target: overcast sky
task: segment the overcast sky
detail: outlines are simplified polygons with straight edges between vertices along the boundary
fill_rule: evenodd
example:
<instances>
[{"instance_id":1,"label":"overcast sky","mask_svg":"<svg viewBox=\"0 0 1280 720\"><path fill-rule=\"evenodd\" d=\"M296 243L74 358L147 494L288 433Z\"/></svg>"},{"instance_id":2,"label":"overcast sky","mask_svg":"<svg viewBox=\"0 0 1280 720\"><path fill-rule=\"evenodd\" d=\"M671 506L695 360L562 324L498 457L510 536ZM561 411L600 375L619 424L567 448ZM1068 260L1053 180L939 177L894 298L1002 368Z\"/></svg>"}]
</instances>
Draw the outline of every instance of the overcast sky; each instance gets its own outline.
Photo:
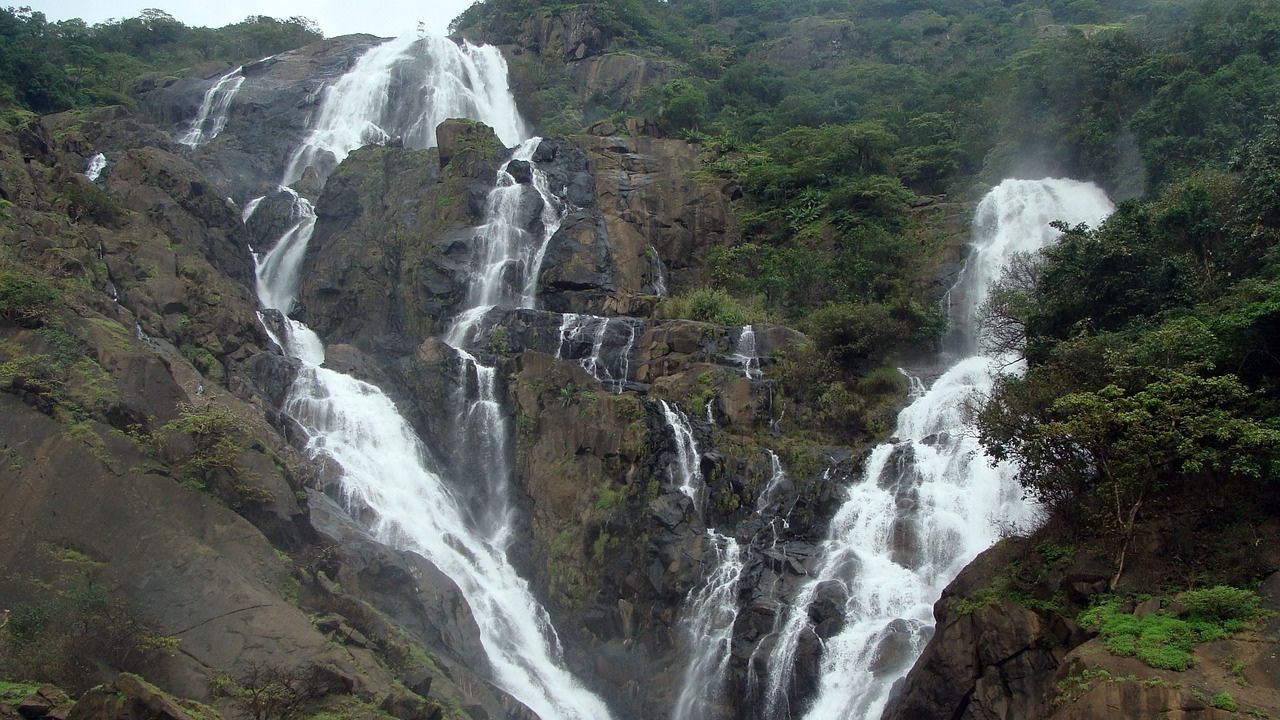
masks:
<instances>
[{"instance_id":1,"label":"overcast sky","mask_svg":"<svg viewBox=\"0 0 1280 720\"><path fill-rule=\"evenodd\" d=\"M79 17L92 24L112 18L134 17L144 8L159 8L187 25L218 27L239 21L250 15L266 15L279 18L306 16L316 21L327 37L362 32L383 36L392 36L414 31L418 22L424 22L430 32L444 34L450 21L472 4L472 0L378 0L374 3L355 0L202 0L198 2L170 0L25 0L14 5L27 5L43 13L52 21Z\"/></svg>"}]
</instances>

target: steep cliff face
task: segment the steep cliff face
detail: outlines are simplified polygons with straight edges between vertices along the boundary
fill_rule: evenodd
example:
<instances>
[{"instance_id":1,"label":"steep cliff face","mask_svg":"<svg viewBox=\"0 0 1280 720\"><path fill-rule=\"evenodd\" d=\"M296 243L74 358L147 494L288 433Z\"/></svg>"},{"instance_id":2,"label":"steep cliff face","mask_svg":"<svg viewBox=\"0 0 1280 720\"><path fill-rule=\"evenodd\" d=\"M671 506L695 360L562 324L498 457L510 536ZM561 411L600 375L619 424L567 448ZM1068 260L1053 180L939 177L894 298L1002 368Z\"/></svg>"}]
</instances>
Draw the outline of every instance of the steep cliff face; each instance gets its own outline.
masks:
<instances>
[{"instance_id":1,"label":"steep cliff face","mask_svg":"<svg viewBox=\"0 0 1280 720\"><path fill-rule=\"evenodd\" d=\"M379 707L407 719L441 712L443 697L491 717L520 714L518 703L487 686L473 623L449 581L419 558L404 558L368 540L330 509L313 515L303 486L326 473L296 451L293 423L278 412L296 368L277 353L257 317L248 234L238 211L161 131L119 108L46 117L24 128L0 134L0 189L7 199L0 266L4 303L0 318L0 439L7 482L0 484L0 604L20 618L45 618L27 628L21 645L6 644L5 672L60 679L75 691L125 668L140 671L173 693L212 702L229 715L241 712L226 683L248 682L246 672L319 672L329 679L312 702ZM108 166L93 182L81 174L90 149L110 151Z\"/></svg>"},{"instance_id":2,"label":"steep cliff face","mask_svg":"<svg viewBox=\"0 0 1280 720\"><path fill-rule=\"evenodd\" d=\"M1276 712L1277 683L1273 657L1280 644L1280 625L1273 614L1280 602L1276 555L1272 549L1251 548L1230 567L1215 564L1214 570L1238 581L1261 574L1266 578L1258 589L1265 612L1242 632L1192 646L1187 667L1157 667L1136 657L1119 655L1093 627L1079 620L1081 611L1106 599L1113 570L1111 557L1096 543L1062 544L1043 531L1033 539L1006 540L977 558L946 590L935 607L938 629L883 717L893 720L922 717L1002 719L1025 718L1227 718L1237 710L1269 716ZM1119 590L1170 587L1166 572L1177 565L1175 549L1144 546ZM1133 616L1133 623L1160 613L1172 617L1182 611L1173 591L1166 596L1146 594L1146 601L1129 600L1118 609ZM1164 643L1168 636L1150 635L1139 642ZM1175 521L1193 523L1192 512ZM1201 546L1208 555L1222 550Z\"/></svg>"},{"instance_id":3,"label":"steep cliff face","mask_svg":"<svg viewBox=\"0 0 1280 720\"><path fill-rule=\"evenodd\" d=\"M304 320L326 343L325 366L383 387L457 485L450 490L478 516L486 478L509 459L512 523L508 553L556 628L566 665L623 718L665 717L690 688L714 684L704 715L717 718L764 717L760 683L770 672L789 605L814 574L827 525L879 428L830 420L842 397L806 387L813 344L798 331L775 324L732 326L659 317L663 297L702 285L710 248L738 241L734 186L703 177L697 145L600 124L588 135L543 140L517 161L489 126L453 119L431 129L439 147L412 150L394 139L354 150L327 172L304 171L292 193L276 187L320 107L322 93L375 42L353 35L248 64L223 128L194 146L182 142L206 95L232 68L200 68L190 77L140 86L140 112L113 109L45 118L31 130L1 138L0 193L14 204L0 266L46 278L68 299L46 311L0 314L0 404L18 422L0 435L21 482L1 490L0 564L23 569L22 581L0 586L0 600L23 604L31 588L88 577L111 588L159 635L178 637L180 652L150 656L138 668L170 691L235 707L212 680L247 667L323 668L340 686L331 692L412 720L448 710L475 718L530 717L530 711L497 687L479 628L458 584L421 556L380 545L368 531L374 512L345 495L337 463L314 457L314 439L283 410L301 364L274 346L288 325L278 311L257 312L254 259L298 223L301 200L314 200L315 227L304 256L294 319ZM1014 718L1044 693L1080 628L1001 606L940 620L951 649L923 665L941 664L901 716L952 712L963 677L987 678L974 697ZM529 237L542 236L549 204L565 208L532 283L534 307L492 308L454 349L446 340L478 279L492 190L500 179L516 190L515 224ZM668 70L659 62L614 52L589 17L566 14L537 18L520 31L526 52L569 64L582 93L631 95ZM817 588L791 652L790 696L807 698L817 685L822 644L842 628L842 589ZM470 456L457 405L480 387L479 362L494 369L499 428L510 429L509 458ZM906 381L890 369L858 410L884 414L906 395ZM916 213L939 233L958 237L964 209L933 202ZM726 566L733 572L710 631L695 611ZM94 182L78 174L99 151L109 163ZM959 252L928 267L947 283ZM694 658L711 651L715 673L699 676ZM987 636L1002 621L1013 634L997 643ZM504 267L502 283L521 286L517 268ZM947 665L973 646L971 666ZM53 378L36 370L61 354Z\"/></svg>"}]
</instances>

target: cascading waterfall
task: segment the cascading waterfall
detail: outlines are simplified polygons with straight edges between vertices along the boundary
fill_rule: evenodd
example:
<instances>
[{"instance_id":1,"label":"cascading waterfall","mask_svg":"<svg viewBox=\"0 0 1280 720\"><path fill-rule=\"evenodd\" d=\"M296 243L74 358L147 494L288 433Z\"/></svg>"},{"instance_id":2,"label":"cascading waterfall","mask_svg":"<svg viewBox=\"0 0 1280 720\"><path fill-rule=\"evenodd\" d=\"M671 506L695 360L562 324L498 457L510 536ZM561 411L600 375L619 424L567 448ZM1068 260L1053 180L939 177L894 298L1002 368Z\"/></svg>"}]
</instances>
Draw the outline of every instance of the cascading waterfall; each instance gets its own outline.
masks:
<instances>
[{"instance_id":1,"label":"cascading waterfall","mask_svg":"<svg viewBox=\"0 0 1280 720\"><path fill-rule=\"evenodd\" d=\"M308 451L335 461L342 469L342 487L347 503L369 508L376 518L371 530L383 543L421 553L459 585L475 617L497 684L542 717L593 720L610 717L607 708L562 667L560 644L548 617L505 556L505 526L486 536L477 530L447 484L434 469L427 450L389 398L379 388L320 366L324 358L322 345L310 328L288 319L282 345L303 363L284 408L306 431ZM298 266L276 258L297 249L283 239L259 261L259 299L264 307L285 311L295 295ZM283 269L275 274L265 271L269 266ZM304 233L295 240L305 248Z\"/></svg>"},{"instance_id":2,"label":"cascading waterfall","mask_svg":"<svg viewBox=\"0 0 1280 720\"><path fill-rule=\"evenodd\" d=\"M558 229L564 216L564 205L550 192L544 173L532 167L533 183L519 184L509 171L512 161L530 162L542 139L535 137L520 143L510 159L499 168L493 189L486 200L486 222L479 230L480 256L468 282L467 309L459 313L446 337L446 342L456 347L465 345L486 314L495 307L533 307L536 299L536 279L550 239ZM537 218L529 217L530 187L542 204ZM530 226L540 229L539 233L532 232Z\"/></svg>"},{"instance_id":3,"label":"cascading waterfall","mask_svg":"<svg viewBox=\"0 0 1280 720\"><path fill-rule=\"evenodd\" d=\"M321 106L313 128L291 158L284 175L284 184L292 185L312 166L323 180L350 152L365 145L384 143L396 137L407 147L419 149L436 146L435 128L446 119L462 117L480 120L491 126L507 146L519 143L527 134L508 86L506 63L497 47L479 46L433 37L402 37L381 44L367 51L349 72L324 90Z\"/></svg>"},{"instance_id":4,"label":"cascading waterfall","mask_svg":"<svg viewBox=\"0 0 1280 720\"><path fill-rule=\"evenodd\" d=\"M431 453L388 397L375 386L322 367L325 352L319 337L302 323L284 317L285 337L274 339L303 364L284 408L306 432L308 451L336 463L342 470L342 490L348 505L368 509L374 518L370 531L382 542L422 554L458 585L474 615L496 684L545 720L608 720L609 708L564 669L561 645L548 616L505 556L511 525L504 497L507 472L494 472L494 463L506 463L507 430L496 387L496 373L460 349L464 391L474 385L474 399L463 402L457 424L470 439L485 444L477 460L490 484L483 508L466 507L442 476ZM385 134L338 131L350 120L366 122L371 114L344 114L344 109L367 110L371 87L389 88L379 78L407 48L419 43L438 52L441 43L397 40L372 49L328 94L315 130L293 159L284 177L288 185L325 151L340 158L362 143L386 139ZM268 252L255 255L259 299L263 307L287 314L295 302L300 266L315 225L315 212L307 200L284 186L294 199L292 225ZM513 101L507 92L503 103L474 103L466 113L444 109L448 116L460 114L493 124L509 123L498 132L520 132ZM506 90L505 65L492 62L461 86L492 91L492 74L502 68L501 89ZM462 49L481 56L498 55L495 49L467 47ZM495 107L510 109L504 117L490 117ZM246 219L258 205L253 201L244 208ZM458 93L452 86L432 95Z\"/></svg>"},{"instance_id":5,"label":"cascading waterfall","mask_svg":"<svg viewBox=\"0 0 1280 720\"><path fill-rule=\"evenodd\" d=\"M691 424L684 413L663 399L659 403L676 445L677 461L672 480L678 482L680 491L693 501L695 508L700 508L700 500L702 477L699 464L700 456Z\"/></svg>"},{"instance_id":6,"label":"cascading waterfall","mask_svg":"<svg viewBox=\"0 0 1280 720\"><path fill-rule=\"evenodd\" d=\"M714 558L702 581L687 597L681 620L689 656L671 720L706 720L716 716L716 702L722 697L729 663L734 626L738 613L738 587L745 564L737 539L720 534L714 529L707 529L706 540L712 550ZM699 508L699 498L704 482L700 466L700 455L689 419L682 411L663 400L659 402L675 442L677 459L671 479L680 483L680 489Z\"/></svg>"},{"instance_id":7,"label":"cascading waterfall","mask_svg":"<svg viewBox=\"0 0 1280 720\"><path fill-rule=\"evenodd\" d=\"M178 142L194 149L203 142L214 139L224 128L227 122L228 114L232 101L245 81L241 66L220 77L206 92L196 116L188 132Z\"/></svg>"},{"instance_id":8,"label":"cascading waterfall","mask_svg":"<svg viewBox=\"0 0 1280 720\"><path fill-rule=\"evenodd\" d=\"M738 614L738 589L744 566L741 550L737 540L708 529L707 540L713 549L714 561L704 583L689 594L682 614L685 638L692 654L685 671L671 720L706 720L717 716L715 702L722 697L727 679L734 625Z\"/></svg>"},{"instance_id":9,"label":"cascading waterfall","mask_svg":"<svg viewBox=\"0 0 1280 720\"><path fill-rule=\"evenodd\" d=\"M757 514L763 514L772 502L783 485L788 481L788 477L777 454L773 450L765 450L770 459L771 467L771 475L770 479L757 499Z\"/></svg>"},{"instance_id":10,"label":"cascading waterfall","mask_svg":"<svg viewBox=\"0 0 1280 720\"><path fill-rule=\"evenodd\" d=\"M976 393L990 390L997 372L1012 360L974 355L957 361L899 414L893 442L875 447L867 461L862 481L848 489L848 498L833 518L816 573L797 595L781 624L774 652L769 659L765 695L766 717L791 717L788 696L799 637L810 628L807 611L821 585L837 584L845 593L844 627L824 644L817 695L804 716L809 720L879 718L895 682L908 672L933 630L932 606L945 587L971 559L998 539L993 520L1027 524L1033 511L1022 499L1010 464L992 465L966 422L965 403ZM1052 220L1098 224L1114 209L1096 185L1050 178L1042 181L1007 180L989 193L979 206L974 223L974 249L964 276L963 303L952 316L976 349L976 316L989 287L1015 252L1034 252L1056 239L1058 232L1048 227Z\"/></svg>"},{"instance_id":11,"label":"cascading waterfall","mask_svg":"<svg viewBox=\"0 0 1280 720\"><path fill-rule=\"evenodd\" d=\"M105 168L107 167L108 161L103 153L99 152L91 157L83 174L92 182L96 182Z\"/></svg>"},{"instance_id":12,"label":"cascading waterfall","mask_svg":"<svg viewBox=\"0 0 1280 720\"><path fill-rule=\"evenodd\" d=\"M296 299L297 285L296 278L316 223L316 214L311 203L290 188L281 186L281 190L290 195L292 199L291 216L292 224L272 248L256 265L256 276L259 298L265 308L277 309L286 316L291 311ZM244 212L249 213L258 206L254 201Z\"/></svg>"},{"instance_id":13,"label":"cascading waterfall","mask_svg":"<svg viewBox=\"0 0 1280 720\"><path fill-rule=\"evenodd\" d=\"M242 210L241 217L242 222L247 224L250 218L252 217L263 200L265 200L266 196L258 196L260 197L253 198L246 202Z\"/></svg>"},{"instance_id":14,"label":"cascading waterfall","mask_svg":"<svg viewBox=\"0 0 1280 720\"><path fill-rule=\"evenodd\" d=\"M668 292L665 267L659 255L656 247L651 246L649 252L652 278L651 283L654 294L660 297L666 297Z\"/></svg>"},{"instance_id":15,"label":"cascading waterfall","mask_svg":"<svg viewBox=\"0 0 1280 720\"><path fill-rule=\"evenodd\" d=\"M483 486L480 493L475 493L471 508L474 526L480 529L495 547L505 551L508 544L511 526L510 507L506 500L506 486L510 478L510 466L507 441L509 433L498 389L496 369L482 364L467 351L455 348L462 361L460 367L459 397L455 399L457 414L455 425L455 471Z\"/></svg>"},{"instance_id":16,"label":"cascading waterfall","mask_svg":"<svg viewBox=\"0 0 1280 720\"><path fill-rule=\"evenodd\" d=\"M643 326L643 321L629 318L612 318L590 315L564 313L562 317L556 354L557 359L577 359L580 365L607 389L618 394L623 391L630 376L631 357L639 331ZM625 331L626 341L620 344L608 342L611 331L619 335ZM590 337L590 354L578 352L579 347L585 345L584 339ZM617 348L611 360L607 351L609 347Z\"/></svg>"},{"instance_id":17,"label":"cascading waterfall","mask_svg":"<svg viewBox=\"0 0 1280 720\"><path fill-rule=\"evenodd\" d=\"M742 369L745 377L752 380L759 379L762 375L760 368L760 359L757 353L755 332L753 325L743 325L735 345L735 352L727 358L739 365Z\"/></svg>"}]
</instances>

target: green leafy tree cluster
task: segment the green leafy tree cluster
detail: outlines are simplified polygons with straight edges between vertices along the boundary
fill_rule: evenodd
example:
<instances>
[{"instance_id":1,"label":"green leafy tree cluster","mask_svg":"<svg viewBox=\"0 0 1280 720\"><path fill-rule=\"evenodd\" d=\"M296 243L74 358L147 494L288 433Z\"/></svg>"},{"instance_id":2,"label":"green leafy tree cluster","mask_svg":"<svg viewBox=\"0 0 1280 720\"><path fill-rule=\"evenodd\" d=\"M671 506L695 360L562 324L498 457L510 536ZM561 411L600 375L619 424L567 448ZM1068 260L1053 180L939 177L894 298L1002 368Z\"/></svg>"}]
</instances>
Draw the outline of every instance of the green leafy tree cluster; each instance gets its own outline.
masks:
<instances>
[{"instance_id":1,"label":"green leafy tree cluster","mask_svg":"<svg viewBox=\"0 0 1280 720\"><path fill-rule=\"evenodd\" d=\"M0 9L0 106L8 105L39 113L50 113L83 106L130 103L128 92L133 81L145 72L172 72L205 61L244 62L274 54L323 38L313 21L299 16L283 20L257 15L219 29L186 26L160 10L144 10L136 17L90 25L79 19L49 22L43 14L28 7Z\"/></svg>"},{"instance_id":2,"label":"green leafy tree cluster","mask_svg":"<svg viewBox=\"0 0 1280 720\"><path fill-rule=\"evenodd\" d=\"M977 415L983 443L994 458L1018 460L1020 480L1030 493L1062 514L1086 514L1115 544L1115 584L1122 575L1132 539L1149 509L1174 503L1195 508L1214 492L1264 508L1280 502L1280 400L1275 383L1280 363L1272 348L1280 267L1274 252L1277 227L1272 198L1256 199L1251 189L1272 184L1280 157L1280 119L1272 118L1229 170L1194 173L1146 201L1126 203L1099 229L1062 227L1065 236L1026 271L1030 277L996 286L993 314L1025 332L1029 366L1025 376L1003 378Z\"/></svg>"}]
</instances>

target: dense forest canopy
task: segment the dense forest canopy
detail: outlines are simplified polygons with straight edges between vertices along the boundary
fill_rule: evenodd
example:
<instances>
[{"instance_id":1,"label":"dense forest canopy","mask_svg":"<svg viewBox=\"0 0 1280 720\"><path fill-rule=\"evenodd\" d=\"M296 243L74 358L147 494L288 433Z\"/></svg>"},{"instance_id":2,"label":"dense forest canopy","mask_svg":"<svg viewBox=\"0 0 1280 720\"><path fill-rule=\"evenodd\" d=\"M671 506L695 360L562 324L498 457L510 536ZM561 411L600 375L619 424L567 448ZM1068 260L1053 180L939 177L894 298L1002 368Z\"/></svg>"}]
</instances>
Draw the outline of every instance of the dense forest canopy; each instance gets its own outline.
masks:
<instances>
[{"instance_id":1,"label":"dense forest canopy","mask_svg":"<svg viewBox=\"0 0 1280 720\"><path fill-rule=\"evenodd\" d=\"M48 23L43 13L13 7L0 10L0 103L39 113L55 112L90 105L130 103L128 91L132 81L147 72L174 72L205 61L247 62L323 38L315 24L303 16L281 20L257 15L219 29L186 26L160 10L145 10L137 17L90 25L78 19Z\"/></svg>"}]
</instances>

